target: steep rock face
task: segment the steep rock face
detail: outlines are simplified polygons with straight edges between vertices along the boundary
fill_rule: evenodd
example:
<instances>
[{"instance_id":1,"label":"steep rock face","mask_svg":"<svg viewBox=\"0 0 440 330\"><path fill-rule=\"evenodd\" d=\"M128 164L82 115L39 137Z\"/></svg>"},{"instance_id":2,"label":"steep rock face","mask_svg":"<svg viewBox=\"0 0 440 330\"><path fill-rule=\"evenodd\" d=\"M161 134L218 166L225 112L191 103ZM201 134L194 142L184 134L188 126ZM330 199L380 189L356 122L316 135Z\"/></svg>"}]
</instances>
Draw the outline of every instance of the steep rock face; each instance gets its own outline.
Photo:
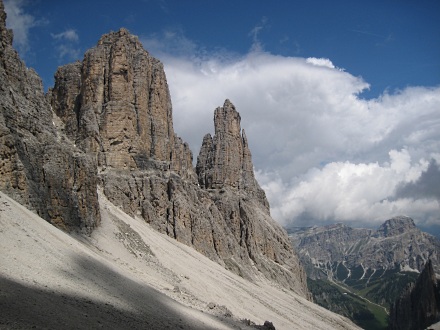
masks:
<instances>
[{"instance_id":1,"label":"steep rock face","mask_svg":"<svg viewBox=\"0 0 440 330\"><path fill-rule=\"evenodd\" d=\"M301 256L304 260L305 266L310 277L314 278L322 276L322 268L326 269L335 262L345 262L352 259L354 254L349 252L357 251L358 247L366 242L366 238L370 236L372 231L368 229L364 229L352 228L342 224L336 224L323 227L316 227L310 228L304 231L300 231L290 234L292 242L297 248Z\"/></svg>"},{"instance_id":2,"label":"steep rock face","mask_svg":"<svg viewBox=\"0 0 440 330\"><path fill-rule=\"evenodd\" d=\"M0 32L1 36L0 55L0 142L0 189L21 203L36 211L39 215L54 224L66 230L79 229L89 233L100 221L96 187L96 167L93 160L67 142L65 136L55 130L53 114L44 96L41 80L35 72L25 66L12 46L12 32L6 29L5 22L6 16L2 2L0 0Z\"/></svg>"},{"instance_id":3,"label":"steep rock face","mask_svg":"<svg viewBox=\"0 0 440 330\"><path fill-rule=\"evenodd\" d=\"M173 128L171 101L162 63L149 55L143 48L137 37L130 34L124 28L117 32L104 35L95 47L86 52L82 63L75 63L59 68L55 76L55 85L51 92L50 98L53 109L63 120L66 126L66 131L74 137L78 145L86 152L96 154L98 166L104 168L136 170L149 168L149 160L168 162L181 176L192 175L192 156L188 147L175 134Z\"/></svg>"},{"instance_id":4,"label":"steep rock face","mask_svg":"<svg viewBox=\"0 0 440 330\"><path fill-rule=\"evenodd\" d=\"M264 193L255 180L250 153L245 134L241 135L239 115L229 101L215 113L216 135L213 139L206 137L199 160L204 159L205 176L200 169L197 174L192 165L192 155L187 144L175 135L172 122L171 100L162 64L147 53L136 37L122 29L103 36L95 47L87 52L82 62L59 68L55 76L55 85L48 97L54 110L63 122L65 132L76 145L97 161L99 183L108 199L131 215L139 216L156 229L194 248L232 271L250 279L261 274L308 298L305 274L301 267L285 232L270 218L269 207ZM201 182L198 178L213 176L213 184Z\"/></svg>"},{"instance_id":5,"label":"steep rock face","mask_svg":"<svg viewBox=\"0 0 440 330\"><path fill-rule=\"evenodd\" d=\"M251 154L245 132L241 130L240 122L241 118L234 105L227 99L222 107L218 107L214 113L214 118L215 134L213 138L209 133L204 137L199 156L198 155L196 170L200 186L206 189L220 189L224 187L236 188L256 197L269 211L269 205L264 192L259 186L255 178L252 163Z\"/></svg>"},{"instance_id":6,"label":"steep rock face","mask_svg":"<svg viewBox=\"0 0 440 330\"><path fill-rule=\"evenodd\" d=\"M402 295L392 306L390 313L390 329L409 330L425 329L427 326L440 321L440 281L437 280L432 266L432 262L428 261L424 269L415 283L409 286Z\"/></svg>"},{"instance_id":7,"label":"steep rock face","mask_svg":"<svg viewBox=\"0 0 440 330\"><path fill-rule=\"evenodd\" d=\"M79 94L80 96L81 80L81 62L77 61L77 62L60 67L55 74L55 87L47 95L48 100L55 112L57 116L61 119L64 124L62 129L71 140L75 140L78 132L78 118L80 103Z\"/></svg>"},{"instance_id":8,"label":"steep rock face","mask_svg":"<svg viewBox=\"0 0 440 330\"><path fill-rule=\"evenodd\" d=\"M398 216L384 222L377 230L374 237L388 237L397 236L401 234L407 233L411 231L417 230L414 222L411 218L403 216Z\"/></svg>"},{"instance_id":9,"label":"steep rock face","mask_svg":"<svg viewBox=\"0 0 440 330\"><path fill-rule=\"evenodd\" d=\"M196 169L199 185L207 191L226 222L226 226L232 234L242 253L248 256L255 266L269 277L280 278L289 276L285 268L297 275L301 283L297 288L306 292L306 277L289 243L286 233L271 218L269 212L269 205L264 192L260 187L254 176L252 160L246 136L240 125L240 116L231 102L227 99L223 106L216 109L214 115L215 134L213 138L209 134L204 137L198 158Z\"/></svg>"}]
</instances>

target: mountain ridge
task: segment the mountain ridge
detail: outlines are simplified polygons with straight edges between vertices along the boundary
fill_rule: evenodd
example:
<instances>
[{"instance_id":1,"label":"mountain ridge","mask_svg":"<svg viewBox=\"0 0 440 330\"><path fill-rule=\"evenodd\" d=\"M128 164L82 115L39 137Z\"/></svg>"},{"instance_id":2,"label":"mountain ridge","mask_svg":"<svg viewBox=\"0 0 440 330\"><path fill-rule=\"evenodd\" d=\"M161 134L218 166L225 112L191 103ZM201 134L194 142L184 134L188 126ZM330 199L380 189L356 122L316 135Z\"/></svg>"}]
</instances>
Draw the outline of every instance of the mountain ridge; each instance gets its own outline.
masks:
<instances>
[{"instance_id":1,"label":"mountain ridge","mask_svg":"<svg viewBox=\"0 0 440 330\"><path fill-rule=\"evenodd\" d=\"M316 302L329 309L351 318L355 323L366 329L387 329L388 312L395 301L408 286L414 283L428 260L432 261L433 268L439 274L440 241L435 237L422 231L416 227L413 219L403 216L398 216L387 220L376 229L353 228L341 223L322 227L296 228L287 231L307 273L308 277L308 285Z\"/></svg>"},{"instance_id":2,"label":"mountain ridge","mask_svg":"<svg viewBox=\"0 0 440 330\"><path fill-rule=\"evenodd\" d=\"M397 216L387 220L376 230L350 227L343 224L337 224L320 227L305 228L296 230L288 229L292 241L298 252L302 257L304 263L309 264L323 265L343 262L350 267L362 266L363 269L391 269L397 267L402 270L421 272L428 259L432 260L437 273L440 273L440 241L434 236L423 232L416 227L413 219L403 216ZM318 243L312 250L311 242ZM315 276L327 276L327 274L317 275ZM368 259L363 258L368 255ZM311 272L309 276L314 276Z\"/></svg>"}]
</instances>

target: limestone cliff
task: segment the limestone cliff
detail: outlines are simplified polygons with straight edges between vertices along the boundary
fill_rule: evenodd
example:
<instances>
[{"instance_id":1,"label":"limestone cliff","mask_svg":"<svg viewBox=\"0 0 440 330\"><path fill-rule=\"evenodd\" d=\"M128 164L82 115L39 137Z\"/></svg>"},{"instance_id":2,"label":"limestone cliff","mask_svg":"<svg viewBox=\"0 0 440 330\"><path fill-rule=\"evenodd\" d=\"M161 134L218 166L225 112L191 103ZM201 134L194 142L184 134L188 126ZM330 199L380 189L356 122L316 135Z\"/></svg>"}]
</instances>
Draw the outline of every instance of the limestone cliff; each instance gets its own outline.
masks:
<instances>
[{"instance_id":1,"label":"limestone cliff","mask_svg":"<svg viewBox=\"0 0 440 330\"><path fill-rule=\"evenodd\" d=\"M149 168L149 161L164 162L181 176L186 177L192 174L192 157L188 146L175 136L173 128L171 101L162 63L149 55L143 48L137 37L130 34L124 28L117 32L104 35L95 47L86 52L82 63L76 63L60 67L55 75L55 86L50 92L50 101L55 112L64 121L67 134L71 136L83 150L90 154L94 154L101 168L137 170Z\"/></svg>"},{"instance_id":2,"label":"limestone cliff","mask_svg":"<svg viewBox=\"0 0 440 330\"><path fill-rule=\"evenodd\" d=\"M144 50L138 39L124 29L103 36L95 47L86 53L83 61L59 68L55 76L55 84L48 97L54 111L63 122L63 130L78 147L97 161L99 183L108 199L129 214L141 217L154 228L188 245L244 277L251 279L260 274L293 290L304 296L308 296L305 275L291 246L286 233L270 218L268 202L263 191L255 180L250 152L245 134L241 132L240 117L231 102L226 101L224 106L215 111L215 137L205 137L198 160L197 173L193 167L191 150L175 133L173 127L171 101L163 65Z\"/></svg>"},{"instance_id":3,"label":"limestone cliff","mask_svg":"<svg viewBox=\"0 0 440 330\"><path fill-rule=\"evenodd\" d=\"M68 230L79 229L89 233L100 221L96 189L96 166L92 159L68 142L65 135L56 131L52 112L44 94L41 80L33 70L26 67L12 46L13 33L5 25L6 16L2 2L0 0L0 32L1 38L0 55L0 188L21 203L36 211L42 217L61 228Z\"/></svg>"},{"instance_id":4,"label":"limestone cliff","mask_svg":"<svg viewBox=\"0 0 440 330\"><path fill-rule=\"evenodd\" d=\"M227 99L223 106L216 109L214 115L215 136L208 134L204 137L197 161L196 170L200 186L209 193L210 198L215 204L225 222L227 230L233 235L233 240L238 246L242 254L249 257L252 262L260 271L273 278L288 277L288 272L283 273L286 268L299 276L301 282L305 283L306 277L290 245L286 234L270 216L269 211L269 205L264 192L260 187L254 176L252 160L246 136L240 125L240 116L231 102Z\"/></svg>"},{"instance_id":5,"label":"limestone cliff","mask_svg":"<svg viewBox=\"0 0 440 330\"><path fill-rule=\"evenodd\" d=\"M261 204L269 211L269 205L264 192L257 183L254 174L251 154L245 132L240 125L241 117L230 100L226 100L223 107L219 107L215 110L214 117L215 134L213 139L209 133L204 137L199 156L198 155L196 170L200 186L206 189L220 189L225 187L234 188L247 193L258 199Z\"/></svg>"}]
</instances>

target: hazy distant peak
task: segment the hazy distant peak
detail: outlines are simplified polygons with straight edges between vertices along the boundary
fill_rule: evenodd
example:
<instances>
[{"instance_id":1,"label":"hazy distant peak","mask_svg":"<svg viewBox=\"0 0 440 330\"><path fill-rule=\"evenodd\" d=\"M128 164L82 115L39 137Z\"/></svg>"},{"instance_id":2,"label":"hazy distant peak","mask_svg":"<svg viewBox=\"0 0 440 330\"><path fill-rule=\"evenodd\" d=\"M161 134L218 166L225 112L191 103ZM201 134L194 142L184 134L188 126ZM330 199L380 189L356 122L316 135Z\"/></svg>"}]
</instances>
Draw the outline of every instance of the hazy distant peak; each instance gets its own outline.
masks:
<instances>
[{"instance_id":1,"label":"hazy distant peak","mask_svg":"<svg viewBox=\"0 0 440 330\"><path fill-rule=\"evenodd\" d=\"M397 216L387 220L378 228L377 232L378 236L388 237L397 235L401 234L410 230L416 229L416 226L414 222L410 217L404 216Z\"/></svg>"}]
</instances>

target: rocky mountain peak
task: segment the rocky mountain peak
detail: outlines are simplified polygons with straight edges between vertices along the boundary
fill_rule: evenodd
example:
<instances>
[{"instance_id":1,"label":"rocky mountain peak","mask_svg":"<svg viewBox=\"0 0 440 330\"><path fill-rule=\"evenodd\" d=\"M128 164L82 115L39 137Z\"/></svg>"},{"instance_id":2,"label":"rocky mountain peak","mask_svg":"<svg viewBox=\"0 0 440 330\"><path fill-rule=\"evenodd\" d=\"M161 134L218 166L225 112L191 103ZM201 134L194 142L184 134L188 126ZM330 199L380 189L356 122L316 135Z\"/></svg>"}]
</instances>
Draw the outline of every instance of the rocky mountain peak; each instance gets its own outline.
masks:
<instances>
[{"instance_id":1,"label":"rocky mountain peak","mask_svg":"<svg viewBox=\"0 0 440 330\"><path fill-rule=\"evenodd\" d=\"M433 236L423 232L415 226L413 219L403 216L397 216L383 222L377 230L366 229L337 225L313 228L292 232L291 236L292 242L303 259L303 264L309 266L309 276L321 277L323 271L325 277L329 274L326 266L341 263L345 269L353 269L360 267L365 270L372 269L396 270L421 272L427 260L431 258L435 272L440 273L440 241ZM349 277L355 275L354 271Z\"/></svg>"},{"instance_id":2,"label":"rocky mountain peak","mask_svg":"<svg viewBox=\"0 0 440 330\"><path fill-rule=\"evenodd\" d=\"M226 99L223 106L215 109L214 117L215 134L213 138L209 133L204 137L202 145L197 161L196 171L200 186L206 189L221 189L225 187L229 187L240 190L244 190L248 193L258 198L262 204L266 206L267 210L270 208L264 192L260 187L255 178L251 154L247 138L244 130L242 130L240 124L241 118L235 107L229 99Z\"/></svg>"},{"instance_id":3,"label":"rocky mountain peak","mask_svg":"<svg viewBox=\"0 0 440 330\"><path fill-rule=\"evenodd\" d=\"M128 29L122 27L117 31L102 35L98 42L98 45L108 44L112 44L117 40L124 39L129 42L133 44L135 48L143 48L143 47L138 38L138 37L132 34L128 31Z\"/></svg>"},{"instance_id":4,"label":"rocky mountain peak","mask_svg":"<svg viewBox=\"0 0 440 330\"><path fill-rule=\"evenodd\" d=\"M171 100L164 70L161 62L149 55L136 36L132 35L125 28L102 36L95 47L87 51L82 62L78 62L59 67L55 75L55 84L48 94L48 98L54 111L64 124L64 132L85 152L96 160L98 167L98 176L106 197L114 203L121 206L126 213L141 216L157 229L189 245L196 245L199 251L212 256L212 247L197 245L198 240L191 236L201 235L180 221L189 216L188 212L177 211L180 204L175 203L187 189L191 189L196 182L195 172L192 163L192 154L188 145L174 133ZM191 196L182 197L186 207L189 197L191 205L197 202L197 195L193 190Z\"/></svg>"},{"instance_id":5,"label":"rocky mountain peak","mask_svg":"<svg viewBox=\"0 0 440 330\"><path fill-rule=\"evenodd\" d=\"M396 236L403 233L408 232L412 230L417 229L415 224L413 220L409 217L405 216L397 216L387 220L378 228L376 232L378 236L383 237L387 237Z\"/></svg>"},{"instance_id":6,"label":"rocky mountain peak","mask_svg":"<svg viewBox=\"0 0 440 330\"><path fill-rule=\"evenodd\" d=\"M214 120L215 134L213 138L208 133L204 138L199 155L196 169L201 187L208 189L218 189L226 186L239 188L242 175L243 155L243 143L241 134L240 117L233 104L228 100L226 100L223 107L216 108L214 112Z\"/></svg>"},{"instance_id":7,"label":"rocky mountain peak","mask_svg":"<svg viewBox=\"0 0 440 330\"><path fill-rule=\"evenodd\" d=\"M109 33L102 36L95 47L86 52L83 61L60 67L55 75L55 85L49 94L49 100L55 112L65 123L65 131L85 152L95 154L99 165L102 169L141 170L157 166L168 168L188 178L195 178L192 163L192 155L188 145L175 135L173 127L171 99L162 63L151 56L143 47L138 38L123 28L118 31Z\"/></svg>"},{"instance_id":8,"label":"rocky mountain peak","mask_svg":"<svg viewBox=\"0 0 440 330\"><path fill-rule=\"evenodd\" d=\"M419 273L425 268L423 278L436 277L432 274L440 274L440 241L433 236L418 229L411 218L400 216L387 220L379 226L377 230L347 227L339 224L322 227L296 229L290 232L291 240L306 270L309 280L309 286L316 302L334 311L340 312L348 316L362 327L366 318L359 316L370 314L372 320L376 317L366 308L353 301L345 305L345 298L339 292L339 284L332 284L336 282L342 282L347 287L353 289L369 300L388 309L401 294L409 283L414 283ZM396 319L399 325L394 329L405 329L400 325L405 325L408 321L398 322L402 315L410 315L411 306L420 306L407 294L403 304L410 308L397 313Z\"/></svg>"},{"instance_id":9,"label":"rocky mountain peak","mask_svg":"<svg viewBox=\"0 0 440 330\"><path fill-rule=\"evenodd\" d=\"M4 9L4 5L2 1L0 1L0 28L2 48L8 45L12 46L13 34L12 30L7 29L6 26L6 20L7 16L5 11Z\"/></svg>"},{"instance_id":10,"label":"rocky mountain peak","mask_svg":"<svg viewBox=\"0 0 440 330\"><path fill-rule=\"evenodd\" d=\"M240 114L237 112L235 107L229 99L226 99L224 103L223 107L219 107L215 109L214 115L214 119L215 135L218 135L220 137L228 136L231 138L235 138L240 137L241 132L241 128L240 124L241 120Z\"/></svg>"}]
</instances>

